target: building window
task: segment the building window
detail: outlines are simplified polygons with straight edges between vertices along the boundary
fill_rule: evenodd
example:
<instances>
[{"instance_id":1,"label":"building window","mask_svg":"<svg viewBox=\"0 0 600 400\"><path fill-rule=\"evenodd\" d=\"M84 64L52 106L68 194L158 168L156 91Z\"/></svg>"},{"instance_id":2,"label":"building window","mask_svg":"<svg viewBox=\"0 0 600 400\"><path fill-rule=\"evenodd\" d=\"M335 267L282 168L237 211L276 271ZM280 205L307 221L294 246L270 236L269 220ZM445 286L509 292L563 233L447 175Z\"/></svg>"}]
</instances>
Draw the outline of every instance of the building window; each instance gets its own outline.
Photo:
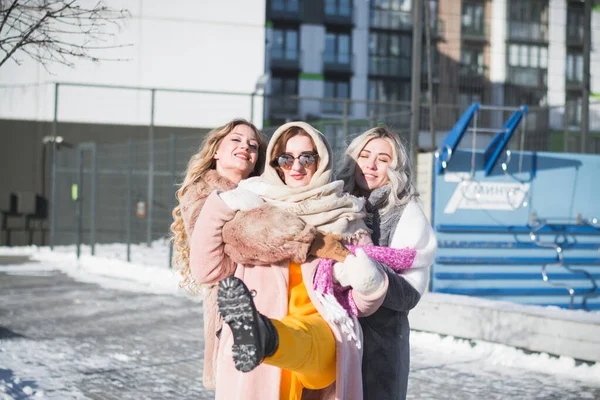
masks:
<instances>
[{"instance_id":1,"label":"building window","mask_svg":"<svg viewBox=\"0 0 600 400\"><path fill-rule=\"evenodd\" d=\"M339 16L343 16L347 17L351 16L352 12L352 0L325 0L325 11L326 15Z\"/></svg>"},{"instance_id":2,"label":"building window","mask_svg":"<svg viewBox=\"0 0 600 400\"><path fill-rule=\"evenodd\" d=\"M376 9L386 10L399 11L410 12L412 9L412 0L371 0L370 2L371 8Z\"/></svg>"},{"instance_id":3,"label":"building window","mask_svg":"<svg viewBox=\"0 0 600 400\"><path fill-rule=\"evenodd\" d=\"M394 81L379 79L370 79L368 85L368 99L372 101L390 102L405 101L410 101L410 97L411 91L410 82L406 81Z\"/></svg>"},{"instance_id":4,"label":"building window","mask_svg":"<svg viewBox=\"0 0 600 400\"><path fill-rule=\"evenodd\" d=\"M508 35L510 39L514 39L532 41L548 41L548 0L530 0L526 1L518 0L510 0L509 7L509 12Z\"/></svg>"},{"instance_id":5,"label":"building window","mask_svg":"<svg viewBox=\"0 0 600 400\"><path fill-rule=\"evenodd\" d=\"M370 27L382 29L405 30L412 30L412 16L411 12L412 8L412 0L370 0Z\"/></svg>"},{"instance_id":6,"label":"building window","mask_svg":"<svg viewBox=\"0 0 600 400\"><path fill-rule=\"evenodd\" d=\"M343 81L325 80L325 90L324 97L330 99L350 99L350 86L349 81ZM339 114L344 113L344 102L340 101L324 101L322 104L322 111L325 113L334 113ZM350 114L350 107L349 103L345 111Z\"/></svg>"},{"instance_id":7,"label":"building window","mask_svg":"<svg viewBox=\"0 0 600 400\"><path fill-rule=\"evenodd\" d=\"M324 59L325 63L344 64L350 64L351 55L350 48L351 48L350 41L350 34L335 33L327 32L326 37Z\"/></svg>"},{"instance_id":8,"label":"building window","mask_svg":"<svg viewBox=\"0 0 600 400\"><path fill-rule=\"evenodd\" d=\"M410 106L409 104L411 92L410 81L400 81L380 79L370 79L368 83L368 100L372 102L368 104L368 115L375 118L384 119L398 127L405 126L410 123ZM407 105L395 104L386 104L389 102L407 102Z\"/></svg>"},{"instance_id":9,"label":"building window","mask_svg":"<svg viewBox=\"0 0 600 400\"><path fill-rule=\"evenodd\" d=\"M508 71L508 81L517 85L538 87L547 86L547 73L548 51L547 47L541 46L520 44L509 44Z\"/></svg>"},{"instance_id":10,"label":"building window","mask_svg":"<svg viewBox=\"0 0 600 400\"><path fill-rule=\"evenodd\" d=\"M568 125L573 125L577 126L581 125L582 102L581 93L568 93L566 100L566 116Z\"/></svg>"},{"instance_id":11,"label":"building window","mask_svg":"<svg viewBox=\"0 0 600 400\"><path fill-rule=\"evenodd\" d=\"M480 3L473 3L465 2L462 8L461 25L462 35L480 36L484 36L484 4Z\"/></svg>"},{"instance_id":12,"label":"building window","mask_svg":"<svg viewBox=\"0 0 600 400\"><path fill-rule=\"evenodd\" d=\"M572 83L579 83L583 82L583 55L580 53L568 53L566 60L566 81Z\"/></svg>"},{"instance_id":13,"label":"building window","mask_svg":"<svg viewBox=\"0 0 600 400\"><path fill-rule=\"evenodd\" d=\"M298 81L296 77L282 76L273 76L271 80L270 112L273 114L296 114L298 107L297 108L298 103L297 99L291 99L290 96L297 96L298 92Z\"/></svg>"},{"instance_id":14,"label":"building window","mask_svg":"<svg viewBox=\"0 0 600 400\"><path fill-rule=\"evenodd\" d=\"M404 77L410 77L412 40L410 35L385 33L379 32L371 32L369 39L369 73L372 75L378 75Z\"/></svg>"},{"instance_id":15,"label":"building window","mask_svg":"<svg viewBox=\"0 0 600 400\"><path fill-rule=\"evenodd\" d=\"M273 29L273 42L271 48L271 55L272 59L293 61L298 60L298 49L299 45L298 40L298 31L295 29Z\"/></svg>"},{"instance_id":16,"label":"building window","mask_svg":"<svg viewBox=\"0 0 600 400\"><path fill-rule=\"evenodd\" d=\"M568 4L567 15L567 41L578 44L583 44L584 24L584 11L581 5Z\"/></svg>"},{"instance_id":17,"label":"building window","mask_svg":"<svg viewBox=\"0 0 600 400\"><path fill-rule=\"evenodd\" d=\"M297 0L271 0L271 9L274 11L298 12L299 8L299 1Z\"/></svg>"},{"instance_id":18,"label":"building window","mask_svg":"<svg viewBox=\"0 0 600 400\"><path fill-rule=\"evenodd\" d=\"M509 66L540 68L547 69L548 53L547 47L531 45L527 45L509 44Z\"/></svg>"},{"instance_id":19,"label":"building window","mask_svg":"<svg viewBox=\"0 0 600 400\"><path fill-rule=\"evenodd\" d=\"M460 75L464 77L475 76L480 76L485 74L484 55L482 48L471 48L463 45L461 52Z\"/></svg>"}]
</instances>

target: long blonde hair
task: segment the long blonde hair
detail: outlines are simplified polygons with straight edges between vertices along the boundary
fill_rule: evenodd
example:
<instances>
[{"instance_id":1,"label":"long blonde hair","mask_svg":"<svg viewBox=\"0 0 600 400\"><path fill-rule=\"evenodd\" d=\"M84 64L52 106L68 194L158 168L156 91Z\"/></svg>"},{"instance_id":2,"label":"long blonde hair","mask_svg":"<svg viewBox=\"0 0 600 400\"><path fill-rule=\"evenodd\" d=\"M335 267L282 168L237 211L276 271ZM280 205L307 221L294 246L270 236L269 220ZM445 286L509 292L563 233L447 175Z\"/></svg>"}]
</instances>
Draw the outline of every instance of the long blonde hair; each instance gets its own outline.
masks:
<instances>
[{"instance_id":1,"label":"long blonde hair","mask_svg":"<svg viewBox=\"0 0 600 400\"><path fill-rule=\"evenodd\" d=\"M208 133L200 146L198 152L193 155L188 163L183 182L176 192L176 198L180 202L186 191L200 179L208 170L217 168L214 156L224 138L238 125L245 125L251 128L254 132L259 145L257 162L250 176L259 176L263 169L266 150L266 141L255 125L243 119L234 119L228 123L212 130ZM181 211L181 207L179 203L172 212L173 222L170 227L172 233L173 251L172 265L177 269L183 279L180 283L180 287L187 289L194 293L198 293L200 289L192 277L189 262L190 250Z\"/></svg>"},{"instance_id":2,"label":"long blonde hair","mask_svg":"<svg viewBox=\"0 0 600 400\"><path fill-rule=\"evenodd\" d=\"M345 182L344 190L352 194L359 195L354 175L360 153L369 141L375 139L382 139L388 142L392 149L392 161L387 170L389 181L391 188L386 206L379 211L384 213L397 205L402 205L406 204L413 198L418 196L413 178L410 162L408 158L408 154L398 135L394 132L384 127L375 127L363 133L357 137L350 143L341 160L336 178Z\"/></svg>"}]
</instances>

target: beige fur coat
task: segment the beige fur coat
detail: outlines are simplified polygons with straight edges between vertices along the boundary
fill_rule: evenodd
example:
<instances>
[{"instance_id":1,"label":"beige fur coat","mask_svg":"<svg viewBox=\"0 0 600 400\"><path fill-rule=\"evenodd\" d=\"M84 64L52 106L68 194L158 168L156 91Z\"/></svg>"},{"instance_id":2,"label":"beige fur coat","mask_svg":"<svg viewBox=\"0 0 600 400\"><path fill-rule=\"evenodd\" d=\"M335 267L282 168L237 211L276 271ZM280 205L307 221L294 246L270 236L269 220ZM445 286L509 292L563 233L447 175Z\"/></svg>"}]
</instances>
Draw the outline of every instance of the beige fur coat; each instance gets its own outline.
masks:
<instances>
[{"instance_id":1,"label":"beige fur coat","mask_svg":"<svg viewBox=\"0 0 600 400\"><path fill-rule=\"evenodd\" d=\"M287 260L303 264L306 260L308 251L315 237L316 229L308 225L295 215L268 204L251 210L237 212L235 217L223 226L224 252L236 263L253 265L258 263L275 264ZM188 242L191 238L199 215L209 194L215 190L226 191L235 188L236 184L221 175L215 170L210 170L205 173L185 192L180 201L181 211ZM209 389L215 389L215 368L218 346L217 332L222 326L216 303L218 284L206 285L203 296L205 349L203 380L204 386ZM271 229L263 229L267 225Z\"/></svg>"}]
</instances>

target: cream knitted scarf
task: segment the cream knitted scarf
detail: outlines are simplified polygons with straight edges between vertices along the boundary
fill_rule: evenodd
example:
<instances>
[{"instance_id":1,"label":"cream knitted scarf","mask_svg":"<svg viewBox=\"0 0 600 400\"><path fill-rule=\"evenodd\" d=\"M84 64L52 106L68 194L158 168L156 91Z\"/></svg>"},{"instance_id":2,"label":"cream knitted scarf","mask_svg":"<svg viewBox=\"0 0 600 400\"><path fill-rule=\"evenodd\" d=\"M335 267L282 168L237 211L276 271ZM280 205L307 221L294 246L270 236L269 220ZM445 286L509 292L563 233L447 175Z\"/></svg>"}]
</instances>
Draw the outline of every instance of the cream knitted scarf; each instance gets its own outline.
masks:
<instances>
[{"instance_id":1,"label":"cream knitted scarf","mask_svg":"<svg viewBox=\"0 0 600 400\"><path fill-rule=\"evenodd\" d=\"M291 122L281 126L272 136L267 149L265 171L260 177L252 178L240 182L239 187L253 192L262 197L265 201L285 210L293 213L303 219L306 223L326 232L343 235L350 235L361 229L367 229L364 220L366 214L364 207L364 199L343 193L344 181L332 181L332 157L330 147L322 134L307 123L301 122ZM303 187L293 188L286 185L280 178L275 168L270 165L270 161L279 155L273 154L273 148L277 139L284 131L293 126L301 127L310 135L316 145L319 156L319 165L309 184Z\"/></svg>"}]
</instances>

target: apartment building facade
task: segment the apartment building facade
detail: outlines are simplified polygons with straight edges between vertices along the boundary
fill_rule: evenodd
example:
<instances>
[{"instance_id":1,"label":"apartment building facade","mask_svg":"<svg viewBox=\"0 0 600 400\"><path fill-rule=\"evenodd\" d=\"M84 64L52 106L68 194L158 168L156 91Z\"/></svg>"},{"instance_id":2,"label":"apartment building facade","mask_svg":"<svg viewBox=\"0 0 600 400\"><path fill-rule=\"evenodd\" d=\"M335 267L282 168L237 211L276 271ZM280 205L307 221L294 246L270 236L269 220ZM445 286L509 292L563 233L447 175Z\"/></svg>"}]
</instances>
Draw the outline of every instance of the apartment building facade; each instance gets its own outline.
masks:
<instances>
[{"instance_id":1,"label":"apartment building facade","mask_svg":"<svg viewBox=\"0 0 600 400\"><path fill-rule=\"evenodd\" d=\"M290 118L333 118L343 115L353 119L368 119L373 115L389 115L399 107L381 105L374 102L409 102L411 95L411 71L413 24L412 0L268 0L266 13L267 31L265 68L271 77L265 109L265 119L274 124ZM430 11L433 98L437 104L458 106L435 114L441 130L455 121L459 110L463 110L473 102L512 106L549 107L566 105L566 117L569 124L579 125L581 121L581 100L583 84L583 2L579 0L424 0ZM600 48L593 46L591 66L591 92L600 92ZM540 114L529 128L546 131L550 128L551 116L549 111L546 116ZM421 85L425 101L427 87L425 39L423 38ZM600 40L600 13L594 12L592 18L592 42ZM352 103L289 99L289 95L310 98L353 99Z\"/></svg>"}]
</instances>

